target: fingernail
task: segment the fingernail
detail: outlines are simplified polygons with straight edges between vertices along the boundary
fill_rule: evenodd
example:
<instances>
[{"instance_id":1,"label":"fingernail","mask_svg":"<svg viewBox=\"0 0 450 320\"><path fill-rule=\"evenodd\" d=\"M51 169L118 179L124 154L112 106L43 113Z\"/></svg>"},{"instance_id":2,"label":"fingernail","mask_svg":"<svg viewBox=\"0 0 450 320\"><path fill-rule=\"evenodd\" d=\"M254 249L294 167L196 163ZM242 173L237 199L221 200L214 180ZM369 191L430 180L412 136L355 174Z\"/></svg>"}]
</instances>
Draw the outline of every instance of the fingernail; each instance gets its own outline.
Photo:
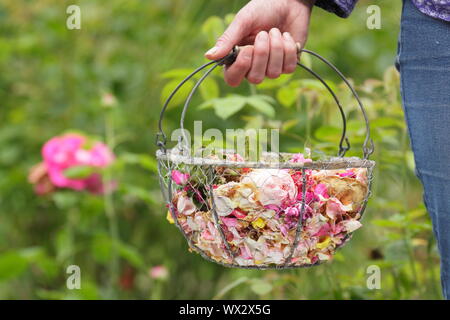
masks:
<instances>
[{"instance_id":1,"label":"fingernail","mask_svg":"<svg viewBox=\"0 0 450 320\"><path fill-rule=\"evenodd\" d=\"M268 33L265 31L260 31L262 32L258 33L257 37L261 39L266 39L268 37Z\"/></svg>"},{"instance_id":2,"label":"fingernail","mask_svg":"<svg viewBox=\"0 0 450 320\"><path fill-rule=\"evenodd\" d=\"M289 32L284 32L283 35L284 37L289 39L293 39Z\"/></svg>"},{"instance_id":3,"label":"fingernail","mask_svg":"<svg viewBox=\"0 0 450 320\"><path fill-rule=\"evenodd\" d=\"M273 28L270 30L270 34L273 36L275 36L279 34L279 30L277 28Z\"/></svg>"},{"instance_id":4,"label":"fingernail","mask_svg":"<svg viewBox=\"0 0 450 320\"><path fill-rule=\"evenodd\" d=\"M205 55L209 55L207 56L213 55L217 52L218 48L219 47L215 47L211 48L211 49L207 51Z\"/></svg>"}]
</instances>

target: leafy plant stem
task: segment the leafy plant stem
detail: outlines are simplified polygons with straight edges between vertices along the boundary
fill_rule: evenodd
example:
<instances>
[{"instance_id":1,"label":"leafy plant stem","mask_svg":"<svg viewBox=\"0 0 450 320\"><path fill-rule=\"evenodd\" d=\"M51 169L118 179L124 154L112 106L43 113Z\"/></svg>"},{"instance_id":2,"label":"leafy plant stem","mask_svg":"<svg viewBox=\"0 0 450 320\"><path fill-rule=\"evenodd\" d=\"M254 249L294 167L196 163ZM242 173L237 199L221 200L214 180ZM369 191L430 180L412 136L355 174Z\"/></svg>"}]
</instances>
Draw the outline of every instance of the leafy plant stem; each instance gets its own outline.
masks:
<instances>
[{"instance_id":1,"label":"leafy plant stem","mask_svg":"<svg viewBox=\"0 0 450 320\"><path fill-rule=\"evenodd\" d=\"M114 287L117 283L119 276L119 269L118 246L120 241L119 234L118 225L113 198L113 192L106 187L106 189L103 195L105 211L109 224L109 233L112 240L110 271L109 284L107 292L110 299L114 298ZM113 150L115 144L114 127L114 121L111 112L107 112L105 116L105 136L107 145ZM104 184L105 186L112 181L112 173L107 169L104 176Z\"/></svg>"},{"instance_id":2,"label":"leafy plant stem","mask_svg":"<svg viewBox=\"0 0 450 320\"><path fill-rule=\"evenodd\" d=\"M331 274L331 270L327 269L329 268L324 268L326 269L324 270L327 281L331 290L332 290L334 299L338 299L338 295L337 294L338 290L335 282Z\"/></svg>"},{"instance_id":3,"label":"leafy plant stem","mask_svg":"<svg viewBox=\"0 0 450 320\"><path fill-rule=\"evenodd\" d=\"M215 296L211 299L216 300L220 299L231 290L241 284L248 282L249 279L246 277L242 277L238 279L226 286L215 295Z\"/></svg>"},{"instance_id":4,"label":"leafy plant stem","mask_svg":"<svg viewBox=\"0 0 450 320\"><path fill-rule=\"evenodd\" d=\"M417 272L415 264L414 253L413 247L411 245L411 236L409 231L406 227L404 230L404 238L405 244L407 248L409 260L410 265L413 276L413 280L416 287L419 288ZM407 166L402 166L402 182L403 186L402 187L404 194L408 194L408 170ZM408 149L407 138L407 132L403 130L401 137L401 143L403 154L406 154ZM403 207L407 210L408 206L407 197L404 197L403 202Z\"/></svg>"},{"instance_id":5,"label":"leafy plant stem","mask_svg":"<svg viewBox=\"0 0 450 320\"><path fill-rule=\"evenodd\" d=\"M437 298L441 299L440 292L438 286L435 284L437 283L436 278L435 270L432 255L432 250L433 246L434 238L433 234L431 233L428 238L427 255L427 265L428 265L427 269L430 270L430 277L431 281L429 281L430 284L432 288L433 292Z\"/></svg>"},{"instance_id":6,"label":"leafy plant stem","mask_svg":"<svg viewBox=\"0 0 450 320\"><path fill-rule=\"evenodd\" d=\"M68 213L67 229L68 237L68 245L69 247L67 251L67 258L70 264L75 264L75 260L74 262L75 256L75 230L77 215L77 210L75 209L70 209Z\"/></svg>"},{"instance_id":7,"label":"leafy plant stem","mask_svg":"<svg viewBox=\"0 0 450 320\"><path fill-rule=\"evenodd\" d=\"M251 95L257 95L257 90L255 85L249 83L249 86Z\"/></svg>"},{"instance_id":8,"label":"leafy plant stem","mask_svg":"<svg viewBox=\"0 0 450 320\"><path fill-rule=\"evenodd\" d=\"M285 135L300 142L305 143L305 139L304 139L301 137L299 135L287 132L284 132L284 136Z\"/></svg>"}]
</instances>

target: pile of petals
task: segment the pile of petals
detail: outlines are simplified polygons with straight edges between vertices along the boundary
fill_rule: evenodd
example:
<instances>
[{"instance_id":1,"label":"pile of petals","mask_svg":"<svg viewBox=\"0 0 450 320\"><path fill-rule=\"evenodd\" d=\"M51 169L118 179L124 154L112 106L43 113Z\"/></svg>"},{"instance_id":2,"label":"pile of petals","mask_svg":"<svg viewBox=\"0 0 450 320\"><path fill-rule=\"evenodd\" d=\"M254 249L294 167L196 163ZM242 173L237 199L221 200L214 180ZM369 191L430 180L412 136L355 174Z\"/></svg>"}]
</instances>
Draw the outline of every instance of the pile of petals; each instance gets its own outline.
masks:
<instances>
[{"instance_id":1,"label":"pile of petals","mask_svg":"<svg viewBox=\"0 0 450 320\"><path fill-rule=\"evenodd\" d=\"M66 188L80 191L85 190L95 194L103 193L105 188L102 180L102 176L100 170L109 166L114 160L114 155L106 145L98 141L93 141L84 135L77 133L68 133L63 135L54 137L45 143L42 149L42 153L43 161L32 168L29 175L29 180L34 186L35 192L40 195L47 194L59 188ZM77 168L80 176L70 177L67 176L67 170Z\"/></svg>"},{"instance_id":2,"label":"pile of petals","mask_svg":"<svg viewBox=\"0 0 450 320\"><path fill-rule=\"evenodd\" d=\"M331 259L336 249L347 241L352 232L361 227L360 212L368 193L368 183L367 170L363 168L355 168L336 170L318 170L304 169L304 177L301 169L269 169L233 168L229 166L216 168L216 176L212 185L200 182L196 174L190 174L187 167L171 171L171 178L176 188L173 194L171 206L173 215L179 224L194 246L215 261L242 266L270 266L291 265L300 266L317 264ZM299 163L311 162L311 159L305 159L301 153L291 156L289 161ZM240 161L240 157L236 154L233 161Z\"/></svg>"}]
</instances>

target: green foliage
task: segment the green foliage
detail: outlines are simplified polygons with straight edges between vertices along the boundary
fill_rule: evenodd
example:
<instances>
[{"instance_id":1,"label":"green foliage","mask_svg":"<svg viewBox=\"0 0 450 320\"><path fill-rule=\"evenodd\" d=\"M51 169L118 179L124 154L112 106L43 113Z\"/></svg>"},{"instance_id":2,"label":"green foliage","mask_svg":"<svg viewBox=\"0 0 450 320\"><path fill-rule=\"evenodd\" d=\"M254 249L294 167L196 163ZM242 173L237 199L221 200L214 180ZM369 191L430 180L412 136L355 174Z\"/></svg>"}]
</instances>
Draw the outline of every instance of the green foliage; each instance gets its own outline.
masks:
<instances>
[{"instance_id":1,"label":"green foliage","mask_svg":"<svg viewBox=\"0 0 450 320\"><path fill-rule=\"evenodd\" d=\"M180 232L165 220L167 210L159 190L154 141L161 104L180 81L205 61L202 55L217 39L243 1L197 1L181 0L121 1L82 0L77 2L82 8L82 29L70 31L64 26L66 2L53 0L3 0L0 5L0 119L0 275L0 299L87 299L110 298L136 299L159 298L171 299L250 298L283 299L420 299L439 298L438 259L428 216L421 204L421 188L416 178L398 94L398 75L393 67L400 2L383 0L383 30L368 30L365 26L365 2L361 1L351 18L343 20L318 9L314 13L307 48L322 54L352 78L367 107L376 147L373 159L377 161L372 195L361 230L356 233L352 242L338 253L333 263L310 269L278 271L231 270L212 264L189 252ZM326 89L302 71L254 86L243 85L235 89L225 87L219 69L201 86L187 114L186 123L203 119L204 128L280 128L283 151L302 151L310 146L315 157L336 154L342 123L341 116ZM102 172L118 184L110 198L65 190L43 197L36 196L27 180L28 169L41 160L40 150L45 140L68 130L79 130L104 139L118 156L115 165ZM348 91L331 72L304 53L302 62L320 73L337 92L348 116L348 134L352 147L348 155L360 155L364 134L361 117ZM190 80L173 99L163 124L166 133L178 127L181 106L193 84ZM72 264L81 266L82 290L68 290L66 286L66 267ZM366 268L374 263L382 269L381 290L368 290ZM167 280L151 279L149 268L162 264L170 271ZM103 92L111 92L118 100L113 106L101 102ZM88 174L83 167L66 171L69 177L82 177Z\"/></svg>"},{"instance_id":2,"label":"green foliage","mask_svg":"<svg viewBox=\"0 0 450 320\"><path fill-rule=\"evenodd\" d=\"M70 168L69 168L64 171L64 176L70 179L83 179L88 177L94 173L95 171L96 170L92 167L88 166L74 166Z\"/></svg>"},{"instance_id":3,"label":"green foliage","mask_svg":"<svg viewBox=\"0 0 450 320\"><path fill-rule=\"evenodd\" d=\"M206 101L198 107L200 110L209 108L213 108L217 116L225 120L237 113L244 107L248 105L252 107L262 114L271 117L275 117L275 111L272 105L276 102L271 97L262 95L252 95L247 97L238 95L231 95L227 97L211 99Z\"/></svg>"}]
</instances>

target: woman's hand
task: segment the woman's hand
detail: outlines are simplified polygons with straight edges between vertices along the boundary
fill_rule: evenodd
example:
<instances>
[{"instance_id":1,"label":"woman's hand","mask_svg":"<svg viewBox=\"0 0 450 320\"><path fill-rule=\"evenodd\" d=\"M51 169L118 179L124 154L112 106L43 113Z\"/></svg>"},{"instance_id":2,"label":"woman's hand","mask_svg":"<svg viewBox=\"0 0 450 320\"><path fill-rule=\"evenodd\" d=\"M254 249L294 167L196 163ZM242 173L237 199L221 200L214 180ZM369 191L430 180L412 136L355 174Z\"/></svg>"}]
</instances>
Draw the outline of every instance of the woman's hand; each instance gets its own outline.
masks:
<instances>
[{"instance_id":1,"label":"woman's hand","mask_svg":"<svg viewBox=\"0 0 450 320\"><path fill-rule=\"evenodd\" d=\"M219 59L229 54L235 45L245 46L240 52L234 64L225 69L225 81L232 86L238 86L246 76L250 83L258 84L262 82L266 76L270 78L277 78L283 73L291 73L295 70L298 57L296 42L304 46L307 38L310 15L314 4L316 0L252 0L238 12L235 18L213 48L208 51L205 55L208 59L215 60Z\"/></svg>"}]
</instances>

